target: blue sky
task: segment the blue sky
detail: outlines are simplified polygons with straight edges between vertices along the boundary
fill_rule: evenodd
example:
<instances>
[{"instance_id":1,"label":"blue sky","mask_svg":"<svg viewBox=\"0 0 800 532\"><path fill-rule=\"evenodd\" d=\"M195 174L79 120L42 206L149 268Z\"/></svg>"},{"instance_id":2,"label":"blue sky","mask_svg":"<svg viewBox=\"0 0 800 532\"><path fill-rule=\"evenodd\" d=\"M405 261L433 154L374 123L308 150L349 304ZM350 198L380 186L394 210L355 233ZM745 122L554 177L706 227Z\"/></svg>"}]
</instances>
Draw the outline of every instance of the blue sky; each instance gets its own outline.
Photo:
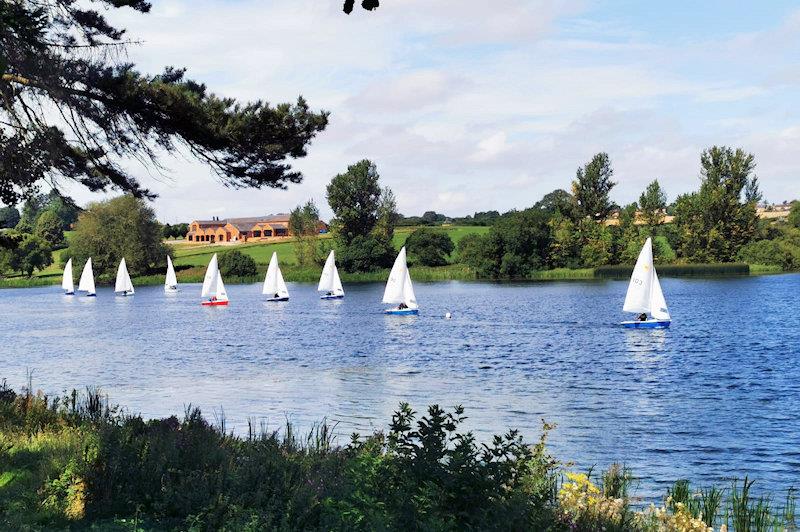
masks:
<instances>
[{"instance_id":1,"label":"blue sky","mask_svg":"<svg viewBox=\"0 0 800 532\"><path fill-rule=\"evenodd\" d=\"M715 143L740 147L755 153L765 199L779 201L800 197L797 155L800 151L800 6L795 2L651 2L568 0L385 0L376 12L340 13L341 2L164 0L147 17L124 12L113 16L144 44L131 49L129 56L144 71L157 72L165 65L180 65L220 95L279 102L305 95L313 107L331 111L331 126L312 143L308 157L295 163L305 173L305 181L286 190L247 191L226 189L206 168L182 153L167 155L163 161L171 170L163 177L131 164L130 169L161 196L154 204L161 220L173 222L212 216L240 216L285 211L311 197L329 217L323 189L331 177L362 157L376 161L384 183L394 189L403 214L419 214L428 209L459 216L479 210L525 208L555 188L568 188L576 169L598 151L609 152L619 184L611 193L619 204L635 200L649 181L658 177L671 199L698 186L700 150ZM81 202L98 197L72 189Z\"/></svg>"}]
</instances>

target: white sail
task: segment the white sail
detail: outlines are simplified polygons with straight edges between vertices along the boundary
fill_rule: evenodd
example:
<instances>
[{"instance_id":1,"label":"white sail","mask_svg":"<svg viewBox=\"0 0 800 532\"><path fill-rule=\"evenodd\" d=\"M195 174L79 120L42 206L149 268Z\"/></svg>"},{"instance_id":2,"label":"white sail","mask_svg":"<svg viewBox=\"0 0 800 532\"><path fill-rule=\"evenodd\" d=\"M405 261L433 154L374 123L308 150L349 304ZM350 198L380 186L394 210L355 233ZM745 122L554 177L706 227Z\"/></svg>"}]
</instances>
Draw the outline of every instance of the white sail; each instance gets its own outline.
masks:
<instances>
[{"instance_id":1,"label":"white sail","mask_svg":"<svg viewBox=\"0 0 800 532\"><path fill-rule=\"evenodd\" d=\"M96 289L93 274L92 266L91 257L87 259L87 260L83 269L79 282L78 290L87 292L89 296L96 293Z\"/></svg>"},{"instance_id":2,"label":"white sail","mask_svg":"<svg viewBox=\"0 0 800 532\"><path fill-rule=\"evenodd\" d=\"M651 316L656 319L661 320L671 320L666 301L665 300L655 268L653 268L653 283L651 297Z\"/></svg>"},{"instance_id":3,"label":"white sail","mask_svg":"<svg viewBox=\"0 0 800 532\"><path fill-rule=\"evenodd\" d=\"M224 285L221 273L217 269L217 275L216 290L215 295L217 301L229 301L227 294L226 289Z\"/></svg>"},{"instance_id":4,"label":"white sail","mask_svg":"<svg viewBox=\"0 0 800 532\"><path fill-rule=\"evenodd\" d=\"M271 258L262 288L262 294L274 297L285 298L289 297L288 289L285 283L278 263L277 254L274 252Z\"/></svg>"},{"instance_id":5,"label":"white sail","mask_svg":"<svg viewBox=\"0 0 800 532\"><path fill-rule=\"evenodd\" d=\"M653 260L652 245L652 240L648 237L641 251L633 271L623 307L623 311L635 313L649 313L653 318L664 320L670 319L665 299L659 283Z\"/></svg>"},{"instance_id":6,"label":"white sail","mask_svg":"<svg viewBox=\"0 0 800 532\"><path fill-rule=\"evenodd\" d=\"M166 291L173 291L177 289L178 284L173 264L169 255L167 255L167 270L164 287Z\"/></svg>"},{"instance_id":7,"label":"white sail","mask_svg":"<svg viewBox=\"0 0 800 532\"><path fill-rule=\"evenodd\" d=\"M337 296L344 295L344 292L335 262L335 254L333 250L331 250L323 269L318 286L318 291L323 292L330 293Z\"/></svg>"},{"instance_id":8,"label":"white sail","mask_svg":"<svg viewBox=\"0 0 800 532\"><path fill-rule=\"evenodd\" d=\"M201 297L209 297L217 294L218 279L220 278L219 274L217 256L215 252L210 261L205 274L202 288Z\"/></svg>"},{"instance_id":9,"label":"white sail","mask_svg":"<svg viewBox=\"0 0 800 532\"><path fill-rule=\"evenodd\" d=\"M404 246L400 251L395 261L389 276L382 301L388 304L396 304L405 303L410 309L418 308L406 261L406 251Z\"/></svg>"},{"instance_id":10,"label":"white sail","mask_svg":"<svg viewBox=\"0 0 800 532\"><path fill-rule=\"evenodd\" d=\"M70 258L67 262L65 266L61 286L65 293L70 294L74 293L75 289L74 287L73 274L72 259Z\"/></svg>"},{"instance_id":11,"label":"white sail","mask_svg":"<svg viewBox=\"0 0 800 532\"><path fill-rule=\"evenodd\" d=\"M127 268L125 258L123 257L118 267L115 285L115 292L121 292L127 294L134 294L134 289Z\"/></svg>"}]
</instances>

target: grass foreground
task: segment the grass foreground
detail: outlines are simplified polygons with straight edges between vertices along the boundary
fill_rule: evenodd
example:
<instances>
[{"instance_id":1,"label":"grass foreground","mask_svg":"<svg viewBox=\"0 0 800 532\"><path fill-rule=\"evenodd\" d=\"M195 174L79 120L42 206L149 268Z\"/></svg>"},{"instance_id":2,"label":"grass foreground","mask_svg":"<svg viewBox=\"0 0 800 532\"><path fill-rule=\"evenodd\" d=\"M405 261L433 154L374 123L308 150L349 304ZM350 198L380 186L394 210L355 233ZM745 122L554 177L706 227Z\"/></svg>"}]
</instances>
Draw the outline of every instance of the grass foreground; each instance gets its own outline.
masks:
<instances>
[{"instance_id":1,"label":"grass foreground","mask_svg":"<svg viewBox=\"0 0 800 532\"><path fill-rule=\"evenodd\" d=\"M629 469L615 463L599 475L573 472L547 452L546 437L553 426L544 423L540 440L529 445L513 430L482 445L460 427L466 418L462 407L447 411L433 405L421 416L402 403L385 431L363 436L354 434L346 445L336 445L330 426L323 423L306 435L298 435L289 424L279 432L251 426L246 436L236 437L222 426L211 426L197 409L188 408L182 417L146 420L109 405L97 389L56 398L0 385L0 527L6 530L472 530L632 531L795 530L796 497L791 489L779 504L766 497L752 497L752 481L735 482L727 488L692 489L687 481L677 481L659 504L642 507L631 492L634 479Z\"/></svg>"}]
</instances>

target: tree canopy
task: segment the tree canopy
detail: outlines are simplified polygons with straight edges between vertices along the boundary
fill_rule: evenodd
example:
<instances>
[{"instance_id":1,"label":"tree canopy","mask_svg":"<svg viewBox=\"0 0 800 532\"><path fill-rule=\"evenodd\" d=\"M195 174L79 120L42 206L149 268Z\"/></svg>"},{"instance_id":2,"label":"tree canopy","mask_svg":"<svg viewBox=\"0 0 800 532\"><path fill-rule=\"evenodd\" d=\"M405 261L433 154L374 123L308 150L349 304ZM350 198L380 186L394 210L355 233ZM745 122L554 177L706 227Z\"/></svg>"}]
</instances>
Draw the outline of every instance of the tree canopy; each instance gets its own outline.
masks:
<instances>
[{"instance_id":1,"label":"tree canopy","mask_svg":"<svg viewBox=\"0 0 800 532\"><path fill-rule=\"evenodd\" d=\"M134 276L148 273L157 267L163 267L170 249L162 241L161 225L156 221L153 209L146 205L144 201L131 195L126 195L91 204L80 216L76 225L74 235L68 248L62 255L63 261L72 256L74 263L81 264L91 256L97 277L110 278L115 272L120 260L124 257L130 274Z\"/></svg>"},{"instance_id":2,"label":"tree canopy","mask_svg":"<svg viewBox=\"0 0 800 532\"><path fill-rule=\"evenodd\" d=\"M667 198L658 181L654 180L648 185L646 189L641 195L639 199L639 206L643 220L651 229L662 223L664 219L667 202Z\"/></svg>"},{"instance_id":3,"label":"tree canopy","mask_svg":"<svg viewBox=\"0 0 800 532\"><path fill-rule=\"evenodd\" d=\"M374 163L366 159L349 166L346 172L335 176L327 187L327 200L335 216L331 223L339 245L339 259L342 266L346 271L365 271L390 265L395 252L392 242L394 226L398 218L394 196L389 188L380 189L379 174Z\"/></svg>"},{"instance_id":4,"label":"tree canopy","mask_svg":"<svg viewBox=\"0 0 800 532\"><path fill-rule=\"evenodd\" d=\"M758 218L756 212L756 203L760 198L757 179L753 172L755 165L755 156L740 149L713 146L701 154L701 186L698 192L681 195L676 202L674 223L681 236L680 253L685 259L696 262L728 262L736 260L739 249L753 239L758 229Z\"/></svg>"},{"instance_id":5,"label":"tree canopy","mask_svg":"<svg viewBox=\"0 0 800 532\"><path fill-rule=\"evenodd\" d=\"M617 184L611 180L613 173L608 153L598 153L585 165L577 170L575 179L572 183L572 193L577 211L580 217L589 217L597 221L601 221L607 219L614 207L609 196L611 189Z\"/></svg>"},{"instance_id":6,"label":"tree canopy","mask_svg":"<svg viewBox=\"0 0 800 532\"><path fill-rule=\"evenodd\" d=\"M295 238L295 254L299 265L306 265L313 264L317 258L317 239L319 224L319 211L312 199L308 200L304 205L298 206L291 211L289 222L289 228L292 234Z\"/></svg>"},{"instance_id":7,"label":"tree canopy","mask_svg":"<svg viewBox=\"0 0 800 532\"><path fill-rule=\"evenodd\" d=\"M12 228L16 226L20 219L20 214L17 208L13 206L7 206L3 207L0 207L0 229L7 228Z\"/></svg>"},{"instance_id":8,"label":"tree canopy","mask_svg":"<svg viewBox=\"0 0 800 532\"><path fill-rule=\"evenodd\" d=\"M301 173L292 169L286 160L305 156L308 143L327 126L328 112L313 112L301 96L293 103L272 105L263 101L242 103L210 93L204 84L186 78L184 69L168 67L155 76L141 73L131 64L118 61L128 43L124 29L113 27L96 5L105 10L130 9L145 15L151 8L146 0L99 0L94 4L70 0L0 2L0 201L11 206L34 192L43 180L56 187L61 179L75 180L94 192L114 188L138 197L154 197L119 162L126 157L159 169L158 153L182 147L212 168L225 185L237 187L282 187L302 180Z\"/></svg>"}]
</instances>

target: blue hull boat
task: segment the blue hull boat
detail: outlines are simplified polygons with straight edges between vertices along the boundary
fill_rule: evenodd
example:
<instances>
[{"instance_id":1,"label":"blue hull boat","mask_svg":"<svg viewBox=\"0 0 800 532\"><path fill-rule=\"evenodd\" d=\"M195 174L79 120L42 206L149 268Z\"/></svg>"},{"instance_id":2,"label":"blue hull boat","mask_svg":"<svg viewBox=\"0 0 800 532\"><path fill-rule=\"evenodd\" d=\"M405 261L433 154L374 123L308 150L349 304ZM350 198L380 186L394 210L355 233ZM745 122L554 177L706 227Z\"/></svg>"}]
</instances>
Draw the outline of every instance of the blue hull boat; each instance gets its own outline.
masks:
<instances>
[{"instance_id":1,"label":"blue hull boat","mask_svg":"<svg viewBox=\"0 0 800 532\"><path fill-rule=\"evenodd\" d=\"M649 319L644 321L634 320L621 322L622 325L627 328L644 329L664 329L669 327L672 321L668 320L661 320Z\"/></svg>"},{"instance_id":2,"label":"blue hull boat","mask_svg":"<svg viewBox=\"0 0 800 532\"><path fill-rule=\"evenodd\" d=\"M385 314L390 315L418 315L420 309L398 309L389 309L384 311Z\"/></svg>"},{"instance_id":3,"label":"blue hull boat","mask_svg":"<svg viewBox=\"0 0 800 532\"><path fill-rule=\"evenodd\" d=\"M284 302L289 300L289 297L272 297L274 298L269 298L265 301L272 302Z\"/></svg>"},{"instance_id":4,"label":"blue hull boat","mask_svg":"<svg viewBox=\"0 0 800 532\"><path fill-rule=\"evenodd\" d=\"M345 295L341 294L343 295L324 295L320 296L321 301L322 300L328 300L343 299Z\"/></svg>"}]
</instances>

